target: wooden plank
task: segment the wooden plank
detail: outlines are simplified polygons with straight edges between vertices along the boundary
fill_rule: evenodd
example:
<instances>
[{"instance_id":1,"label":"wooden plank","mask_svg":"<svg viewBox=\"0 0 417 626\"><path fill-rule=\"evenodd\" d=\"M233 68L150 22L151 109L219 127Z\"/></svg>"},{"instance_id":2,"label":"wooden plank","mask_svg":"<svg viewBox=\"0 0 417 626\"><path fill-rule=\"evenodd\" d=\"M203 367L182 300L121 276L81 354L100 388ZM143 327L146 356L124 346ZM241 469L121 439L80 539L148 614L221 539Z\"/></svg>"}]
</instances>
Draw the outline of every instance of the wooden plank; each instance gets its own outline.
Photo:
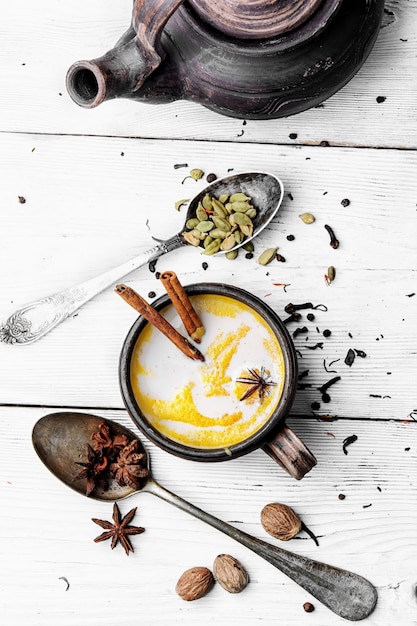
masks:
<instances>
[{"instance_id":1,"label":"wooden plank","mask_svg":"<svg viewBox=\"0 0 417 626\"><path fill-rule=\"evenodd\" d=\"M155 245L153 237L166 238L180 230L186 209L174 210L174 201L195 194L206 182L183 179L191 166L225 175L229 168L270 170L283 177L287 195L276 220L259 236L253 260L241 256L233 263L222 257L202 258L196 250L187 247L159 259L157 269L174 269L185 284L204 281L236 284L258 295L284 318L287 302L325 304L329 311L315 311L316 319L307 323L305 315L299 325L307 324L310 333L295 338L301 370L310 370L304 383L313 385L299 392L293 409L296 414L312 415L311 403L321 399L317 388L336 374L343 378L331 391L332 403L320 406L320 415L405 420L416 408L410 389L414 389L415 371L414 362L417 340L415 324L415 242L415 154L411 152L243 145L237 155L234 144L206 144L185 142L159 142L120 139L14 135L4 134L0 149L4 172L0 196L4 224L0 257L2 271L1 316L4 320L16 307L92 277ZM124 337L137 315L108 289L38 343L21 348L0 344L2 368L1 402L6 403L122 407L117 378L118 357ZM126 278L145 297L153 290L159 297L164 290L146 266ZM256 261L262 249L276 245L287 261L262 267ZM349 348L365 351L367 358L357 358L350 368L343 363ZM337 250L331 249L324 224L331 223L341 243ZM329 288L323 277L329 265L336 266L336 280ZM306 210L315 213L316 223L306 226L297 216ZM174 163L189 163L188 168L174 170ZM18 195L26 196L26 204L18 204ZM331 338L323 338L322 331L331 330ZM350 198L350 206L341 205L343 198ZM291 243L286 238L288 233L296 237Z\"/></svg>"},{"instance_id":2,"label":"wooden plank","mask_svg":"<svg viewBox=\"0 0 417 626\"><path fill-rule=\"evenodd\" d=\"M320 107L289 118L264 121L248 121L232 119L211 112L194 103L178 102L166 105L154 105L120 100L109 102L94 110L83 110L76 106L66 93L65 78L69 66L78 59L98 57L113 45L130 24L131 0L107 2L92 0L87 3L77 0L65 7L51 0L41 0L35 4L25 0L19 3L9 3L4 13L0 51L2 71L0 130L18 132L87 134L230 141L235 143L250 142L281 144L319 144L323 141L338 145L416 148L415 106L413 86L417 69L416 41L417 7L415 2L399 3L395 0L387 0L383 25L374 49L365 64L351 82ZM381 102L377 101L378 96L386 99Z\"/></svg>"},{"instance_id":3,"label":"wooden plank","mask_svg":"<svg viewBox=\"0 0 417 626\"><path fill-rule=\"evenodd\" d=\"M165 625L169 614L171 623L207 625L220 615L225 622L245 624L275 624L278 619L288 625L319 624L323 626L335 626L345 623L266 562L226 536L146 493L119 503L123 514L135 506L139 507L134 522L147 528L145 533L132 539L136 551L128 559L119 546L112 552L106 543L94 544L93 538L102 531L91 522L91 516L110 520L112 505L80 497L47 472L32 450L31 431L35 421L45 413L45 409L1 408L0 413L0 436L3 443L0 458L2 509L0 556L7 567L1 568L2 610L6 623L42 625L73 624L75 620L85 624L148 623ZM378 589L379 598L376 610L367 620L370 625L391 624L400 618L405 626L414 624L416 539L413 530L417 511L415 498L411 497L416 475L415 424L342 420L331 424L301 422L302 434L309 446L320 449L319 465L299 483L288 477L260 450L230 463L208 464L191 463L168 455L144 442L152 457L153 474L161 484L229 523L271 543L366 576ZM211 568L215 555L226 552L240 559L250 574L250 583L242 595L228 595L218 584L208 596L194 603L184 603L173 591L178 577L186 568L201 564ZM287 544L271 538L261 527L259 515L264 504L277 501L289 504L320 539L318 549L304 532ZM124 412L98 412L132 427ZM359 438L343 454L342 441L354 432ZM313 614L305 614L301 605L310 600L317 607Z\"/></svg>"}]
</instances>

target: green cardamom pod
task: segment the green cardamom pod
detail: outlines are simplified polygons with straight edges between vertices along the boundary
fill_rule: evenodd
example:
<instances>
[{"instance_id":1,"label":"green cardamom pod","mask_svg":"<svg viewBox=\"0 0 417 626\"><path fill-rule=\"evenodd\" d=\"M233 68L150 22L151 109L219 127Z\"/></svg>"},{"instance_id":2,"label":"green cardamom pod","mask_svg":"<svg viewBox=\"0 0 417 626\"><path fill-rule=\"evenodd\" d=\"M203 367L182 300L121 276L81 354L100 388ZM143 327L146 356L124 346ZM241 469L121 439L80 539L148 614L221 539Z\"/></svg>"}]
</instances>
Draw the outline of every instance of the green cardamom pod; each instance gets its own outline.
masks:
<instances>
[{"instance_id":1,"label":"green cardamom pod","mask_svg":"<svg viewBox=\"0 0 417 626\"><path fill-rule=\"evenodd\" d=\"M214 229L210 231L211 236L214 238L224 239L227 237L228 233L228 232L218 228L214 228Z\"/></svg>"},{"instance_id":2,"label":"green cardamom pod","mask_svg":"<svg viewBox=\"0 0 417 626\"><path fill-rule=\"evenodd\" d=\"M245 251L249 252L253 252L254 250L254 245L252 241L248 241L250 242L247 242L242 246Z\"/></svg>"},{"instance_id":3,"label":"green cardamom pod","mask_svg":"<svg viewBox=\"0 0 417 626\"><path fill-rule=\"evenodd\" d=\"M225 255L228 260L235 260L238 255L238 250L236 249L232 249L234 250L227 251Z\"/></svg>"},{"instance_id":4,"label":"green cardamom pod","mask_svg":"<svg viewBox=\"0 0 417 626\"><path fill-rule=\"evenodd\" d=\"M230 203L233 212L241 212L245 213L249 209L254 207L248 203L250 202L240 202L236 201Z\"/></svg>"},{"instance_id":5,"label":"green cardamom pod","mask_svg":"<svg viewBox=\"0 0 417 626\"><path fill-rule=\"evenodd\" d=\"M199 202L196 211L196 216L199 221L204 221L208 220L208 215L201 202Z\"/></svg>"},{"instance_id":6,"label":"green cardamom pod","mask_svg":"<svg viewBox=\"0 0 417 626\"><path fill-rule=\"evenodd\" d=\"M239 193L235 193L230 197L230 201L231 203L236 202L243 202L251 200L252 199L245 194L241 192L237 192Z\"/></svg>"},{"instance_id":7,"label":"green cardamom pod","mask_svg":"<svg viewBox=\"0 0 417 626\"><path fill-rule=\"evenodd\" d=\"M214 238L209 234L207 234L203 241L203 247L206 248L207 248L209 244L213 241Z\"/></svg>"},{"instance_id":8,"label":"green cardamom pod","mask_svg":"<svg viewBox=\"0 0 417 626\"><path fill-rule=\"evenodd\" d=\"M190 230L194 229L199 224L199 220L196 218L190 218L186 223L186 227Z\"/></svg>"},{"instance_id":9,"label":"green cardamom pod","mask_svg":"<svg viewBox=\"0 0 417 626\"><path fill-rule=\"evenodd\" d=\"M225 218L228 214L226 210L224 205L218 200L216 198L212 198L212 207L216 215L222 218Z\"/></svg>"},{"instance_id":10,"label":"green cardamom pod","mask_svg":"<svg viewBox=\"0 0 417 626\"><path fill-rule=\"evenodd\" d=\"M218 199L223 205L228 201L229 195L230 194L221 194Z\"/></svg>"},{"instance_id":11,"label":"green cardamom pod","mask_svg":"<svg viewBox=\"0 0 417 626\"><path fill-rule=\"evenodd\" d=\"M203 252L203 254L208 255L212 255L218 252L220 248L221 239L214 239L207 247Z\"/></svg>"},{"instance_id":12,"label":"green cardamom pod","mask_svg":"<svg viewBox=\"0 0 417 626\"><path fill-rule=\"evenodd\" d=\"M314 222L315 222L315 218L312 214L307 212L299 215L300 219L306 224L310 224Z\"/></svg>"},{"instance_id":13,"label":"green cardamom pod","mask_svg":"<svg viewBox=\"0 0 417 626\"><path fill-rule=\"evenodd\" d=\"M228 251L232 249L236 244L234 234L230 234L224 239L220 245L220 250L224 251Z\"/></svg>"},{"instance_id":14,"label":"green cardamom pod","mask_svg":"<svg viewBox=\"0 0 417 626\"><path fill-rule=\"evenodd\" d=\"M210 231L214 228L214 224L212 221L208 220L208 221L200 221L196 227L200 232L205 233L206 233Z\"/></svg>"},{"instance_id":15,"label":"green cardamom pod","mask_svg":"<svg viewBox=\"0 0 417 626\"><path fill-rule=\"evenodd\" d=\"M336 276L336 271L335 267L331 266L330 266L327 271L328 282L330 283L333 282Z\"/></svg>"},{"instance_id":16,"label":"green cardamom pod","mask_svg":"<svg viewBox=\"0 0 417 626\"><path fill-rule=\"evenodd\" d=\"M240 229L242 232L246 237L252 237L253 233L253 225L242 224L241 226L240 224Z\"/></svg>"},{"instance_id":17,"label":"green cardamom pod","mask_svg":"<svg viewBox=\"0 0 417 626\"><path fill-rule=\"evenodd\" d=\"M182 233L182 237L183 237L185 241L191 245L196 247L200 245L200 239L196 237L193 233L193 231L189 231L189 232L186 231Z\"/></svg>"},{"instance_id":18,"label":"green cardamom pod","mask_svg":"<svg viewBox=\"0 0 417 626\"><path fill-rule=\"evenodd\" d=\"M234 234L234 236L236 244L240 244L242 243L244 238L243 233L239 230L235 230L233 234Z\"/></svg>"},{"instance_id":19,"label":"green cardamom pod","mask_svg":"<svg viewBox=\"0 0 417 626\"><path fill-rule=\"evenodd\" d=\"M252 219L256 217L257 212L255 208L254 207L250 207L245 213L248 217Z\"/></svg>"},{"instance_id":20,"label":"green cardamom pod","mask_svg":"<svg viewBox=\"0 0 417 626\"><path fill-rule=\"evenodd\" d=\"M258 263L261 265L266 265L268 264L276 257L277 247L273 248L269 248L262 252L258 259Z\"/></svg>"},{"instance_id":21,"label":"green cardamom pod","mask_svg":"<svg viewBox=\"0 0 417 626\"><path fill-rule=\"evenodd\" d=\"M212 216L211 216L213 221L217 228L218 228L227 232L231 230L231 226L228 220L225 219L215 215L214 215Z\"/></svg>"},{"instance_id":22,"label":"green cardamom pod","mask_svg":"<svg viewBox=\"0 0 417 626\"><path fill-rule=\"evenodd\" d=\"M188 203L189 201L189 199L182 199L180 200L175 202L175 208L178 212L179 211L182 205Z\"/></svg>"},{"instance_id":23,"label":"green cardamom pod","mask_svg":"<svg viewBox=\"0 0 417 626\"><path fill-rule=\"evenodd\" d=\"M208 211L211 211L212 209L212 201L210 196L208 193L203 197L202 202L203 208Z\"/></svg>"},{"instance_id":24,"label":"green cardamom pod","mask_svg":"<svg viewBox=\"0 0 417 626\"><path fill-rule=\"evenodd\" d=\"M201 179L204 175L204 171L200 169L196 168L195 168L190 171L190 176L196 181Z\"/></svg>"},{"instance_id":25,"label":"green cardamom pod","mask_svg":"<svg viewBox=\"0 0 417 626\"><path fill-rule=\"evenodd\" d=\"M234 213L233 216L234 223L239 225L240 226L245 225L249 226L251 225L253 226L252 220L244 213Z\"/></svg>"}]
</instances>

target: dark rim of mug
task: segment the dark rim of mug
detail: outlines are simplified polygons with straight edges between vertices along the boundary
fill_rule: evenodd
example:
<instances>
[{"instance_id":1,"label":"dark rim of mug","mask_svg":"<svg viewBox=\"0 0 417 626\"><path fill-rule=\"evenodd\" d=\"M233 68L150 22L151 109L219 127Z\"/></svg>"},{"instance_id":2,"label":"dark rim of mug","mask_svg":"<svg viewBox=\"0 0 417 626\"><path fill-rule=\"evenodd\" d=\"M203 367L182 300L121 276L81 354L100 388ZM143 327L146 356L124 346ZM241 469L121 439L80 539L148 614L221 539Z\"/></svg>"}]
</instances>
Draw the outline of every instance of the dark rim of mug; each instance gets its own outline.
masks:
<instances>
[{"instance_id":1,"label":"dark rim of mug","mask_svg":"<svg viewBox=\"0 0 417 626\"><path fill-rule=\"evenodd\" d=\"M292 405L296 391L297 379L297 362L295 350L291 337L279 316L264 302L254 295L238 287L223 284L209 283L199 283L183 287L189 296L207 294L226 296L239 301L250 307L264 319L276 336L282 348L285 368L284 386L281 397L272 415L263 426L248 438L229 447L209 448L198 448L179 443L165 436L152 426L142 413L133 393L130 376L130 365L132 356L138 337L148 323L143 317L139 317L131 327L126 337L121 351L119 363L119 382L122 398L129 415L140 431L153 443L164 450L176 456L191 460L209 462L226 460L239 457L258 448L268 440L283 423ZM169 296L165 295L152 302L152 306L159 311L171 303Z\"/></svg>"}]
</instances>

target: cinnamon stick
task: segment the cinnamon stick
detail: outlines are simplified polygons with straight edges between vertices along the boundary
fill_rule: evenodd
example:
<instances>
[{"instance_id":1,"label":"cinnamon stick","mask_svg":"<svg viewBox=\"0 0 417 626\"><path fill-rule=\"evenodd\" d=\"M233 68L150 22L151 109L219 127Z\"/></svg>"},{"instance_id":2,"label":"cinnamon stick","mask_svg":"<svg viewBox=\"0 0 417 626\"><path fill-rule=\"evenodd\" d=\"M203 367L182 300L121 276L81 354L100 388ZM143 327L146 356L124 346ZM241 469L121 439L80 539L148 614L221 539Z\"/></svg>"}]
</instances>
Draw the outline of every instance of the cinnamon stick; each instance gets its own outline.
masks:
<instances>
[{"instance_id":1,"label":"cinnamon stick","mask_svg":"<svg viewBox=\"0 0 417 626\"><path fill-rule=\"evenodd\" d=\"M131 288L124 284L117 284L114 291L121 296L125 301L137 311L153 326L161 332L171 341L188 357L197 360L204 361L205 359L201 352L186 339L154 308L136 292Z\"/></svg>"},{"instance_id":2,"label":"cinnamon stick","mask_svg":"<svg viewBox=\"0 0 417 626\"><path fill-rule=\"evenodd\" d=\"M188 296L174 271L165 271L160 275L160 279L164 286L172 302L180 317L189 336L197 343L201 343L201 337L205 334L205 329Z\"/></svg>"}]
</instances>

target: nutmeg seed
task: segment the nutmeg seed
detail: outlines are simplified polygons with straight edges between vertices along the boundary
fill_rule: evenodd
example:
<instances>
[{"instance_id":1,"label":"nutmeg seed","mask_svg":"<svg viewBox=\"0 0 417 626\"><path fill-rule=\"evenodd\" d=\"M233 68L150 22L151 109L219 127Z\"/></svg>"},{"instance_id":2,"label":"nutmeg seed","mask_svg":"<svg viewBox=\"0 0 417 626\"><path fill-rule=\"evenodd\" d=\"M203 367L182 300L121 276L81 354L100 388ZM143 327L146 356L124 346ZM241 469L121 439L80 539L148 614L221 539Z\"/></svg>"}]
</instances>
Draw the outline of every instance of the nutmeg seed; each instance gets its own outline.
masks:
<instances>
[{"instance_id":1,"label":"nutmeg seed","mask_svg":"<svg viewBox=\"0 0 417 626\"><path fill-rule=\"evenodd\" d=\"M207 594L210 591L214 584L214 578L212 573L207 567L192 567L184 572L179 578L175 588L176 593L185 601L192 601L200 598Z\"/></svg>"},{"instance_id":2,"label":"nutmeg seed","mask_svg":"<svg viewBox=\"0 0 417 626\"><path fill-rule=\"evenodd\" d=\"M213 570L216 580L224 589L230 593L240 593L247 585L249 581L249 576L246 570L240 562L232 556L227 554L220 554L215 559L213 565Z\"/></svg>"},{"instance_id":3,"label":"nutmeg seed","mask_svg":"<svg viewBox=\"0 0 417 626\"><path fill-rule=\"evenodd\" d=\"M300 531L302 527L302 522L292 508L286 505L278 503L272 503L266 505L261 512L261 522L263 527L270 535L283 541L288 541L297 535Z\"/></svg>"}]
</instances>

